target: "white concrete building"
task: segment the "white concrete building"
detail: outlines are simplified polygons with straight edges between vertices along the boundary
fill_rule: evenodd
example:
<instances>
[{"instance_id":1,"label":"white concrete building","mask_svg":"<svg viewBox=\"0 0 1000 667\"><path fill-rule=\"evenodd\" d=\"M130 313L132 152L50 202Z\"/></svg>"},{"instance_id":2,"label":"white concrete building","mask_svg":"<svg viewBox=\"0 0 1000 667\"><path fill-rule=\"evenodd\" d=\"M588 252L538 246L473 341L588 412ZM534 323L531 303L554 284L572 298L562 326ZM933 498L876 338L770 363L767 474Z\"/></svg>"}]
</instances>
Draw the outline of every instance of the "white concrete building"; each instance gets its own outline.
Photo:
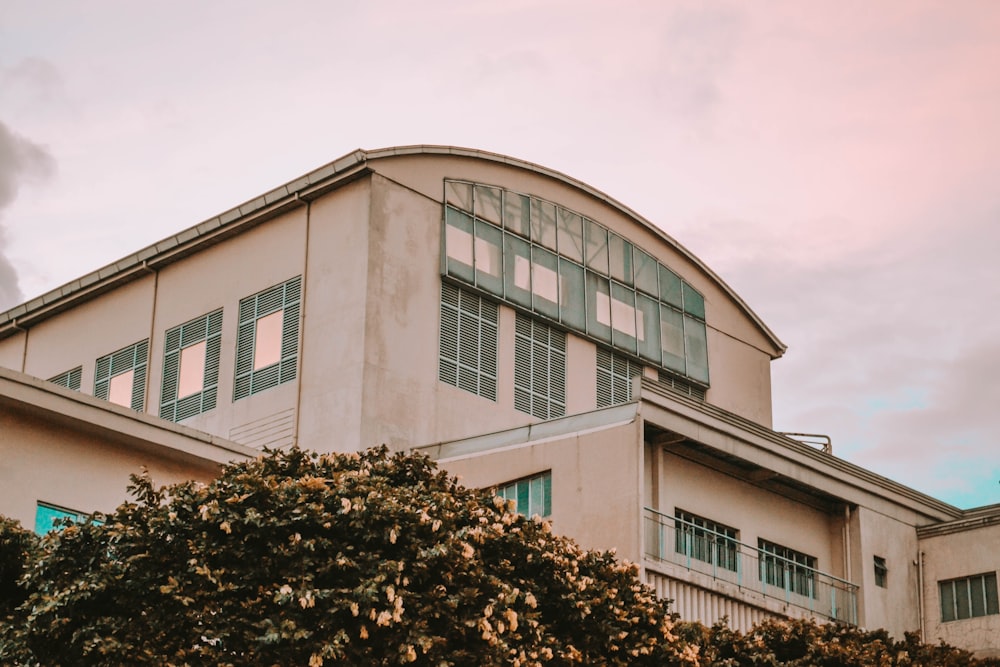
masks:
<instances>
[{"instance_id":1,"label":"white concrete building","mask_svg":"<svg viewBox=\"0 0 1000 667\"><path fill-rule=\"evenodd\" d=\"M779 339L715 273L668 235L621 203L563 174L512 158L469 149L417 146L354 153L0 316L0 377L0 511L43 529L54 513L112 509L123 497L128 472L149 464L160 482L211 475L219 462L294 443L317 450L353 450L377 444L426 452L470 485L493 487L588 547L615 548L687 619L711 622L726 614L738 628L770 615L818 617L889 629L895 636L912 629L985 654L1000 653L997 583L1000 506L962 511L772 430L770 364L786 349Z\"/></svg>"}]
</instances>

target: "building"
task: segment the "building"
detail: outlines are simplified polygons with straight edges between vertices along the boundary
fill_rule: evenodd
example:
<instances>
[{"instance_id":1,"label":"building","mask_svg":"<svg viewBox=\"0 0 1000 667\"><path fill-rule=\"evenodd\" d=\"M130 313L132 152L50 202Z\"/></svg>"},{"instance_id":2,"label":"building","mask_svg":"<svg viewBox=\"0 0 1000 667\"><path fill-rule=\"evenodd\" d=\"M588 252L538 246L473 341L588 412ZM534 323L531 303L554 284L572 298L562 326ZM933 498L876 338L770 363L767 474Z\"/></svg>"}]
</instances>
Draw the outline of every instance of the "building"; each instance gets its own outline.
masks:
<instances>
[{"instance_id":1,"label":"building","mask_svg":"<svg viewBox=\"0 0 1000 667\"><path fill-rule=\"evenodd\" d=\"M163 481L210 475L218 462L293 443L321 451L352 450L378 444L426 452L470 485L492 487L588 547L617 549L685 618L710 623L725 615L740 628L767 616L813 616L902 632L911 630L986 654L1000 652L997 580L1000 505L964 511L852 465L822 447L772 431L770 365L786 348L771 330L710 268L670 237L620 202L559 172L501 155L452 147L416 146L355 152L0 316L0 396L0 442L5 480L0 487L0 511L31 525L55 513L111 509L123 497L127 469L149 464Z\"/></svg>"}]
</instances>

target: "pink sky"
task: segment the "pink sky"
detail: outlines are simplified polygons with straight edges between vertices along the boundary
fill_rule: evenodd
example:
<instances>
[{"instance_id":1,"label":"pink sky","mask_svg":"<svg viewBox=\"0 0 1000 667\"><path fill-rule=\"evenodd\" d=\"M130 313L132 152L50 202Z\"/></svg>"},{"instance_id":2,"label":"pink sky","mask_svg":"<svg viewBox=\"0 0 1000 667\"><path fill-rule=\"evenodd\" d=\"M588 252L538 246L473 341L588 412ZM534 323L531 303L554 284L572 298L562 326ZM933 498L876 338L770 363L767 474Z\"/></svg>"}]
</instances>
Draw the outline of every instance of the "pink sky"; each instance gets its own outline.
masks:
<instances>
[{"instance_id":1,"label":"pink sky","mask_svg":"<svg viewBox=\"0 0 1000 667\"><path fill-rule=\"evenodd\" d=\"M840 456L961 506L1000 502L1000 389L1000 314L1000 274L995 257L1000 249L1000 4L993 2L629 2L465 3L177 2L155 6L119 1L44 3L6 0L0 10L0 299L29 298L217 213L354 149L413 143L459 144L509 154L566 172L623 201L689 247L731 284L790 347L774 365L776 429L829 433Z\"/></svg>"}]
</instances>

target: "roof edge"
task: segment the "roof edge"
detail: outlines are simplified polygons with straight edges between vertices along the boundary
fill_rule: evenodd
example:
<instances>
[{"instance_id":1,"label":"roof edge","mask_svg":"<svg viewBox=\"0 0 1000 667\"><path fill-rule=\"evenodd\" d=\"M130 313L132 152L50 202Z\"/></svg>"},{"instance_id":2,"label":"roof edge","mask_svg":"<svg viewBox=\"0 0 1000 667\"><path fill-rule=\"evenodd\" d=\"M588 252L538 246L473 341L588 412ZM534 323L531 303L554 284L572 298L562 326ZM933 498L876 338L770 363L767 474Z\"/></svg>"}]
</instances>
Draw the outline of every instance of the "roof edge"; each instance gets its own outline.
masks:
<instances>
[{"instance_id":1,"label":"roof edge","mask_svg":"<svg viewBox=\"0 0 1000 667\"><path fill-rule=\"evenodd\" d=\"M788 348L737 293L718 275L678 241L632 209L598 189L556 170L531 162L489 151L444 145L416 144L368 150L357 149L301 176L232 208L28 301L0 313L0 339L12 336L24 328L103 292L140 277L157 266L175 261L208 244L218 242L249 224L257 224L321 195L342 183L365 174L368 161L413 155L447 155L491 161L530 171L562 182L602 201L638 222L675 249L718 285L754 323L775 348L772 359L780 358Z\"/></svg>"}]
</instances>

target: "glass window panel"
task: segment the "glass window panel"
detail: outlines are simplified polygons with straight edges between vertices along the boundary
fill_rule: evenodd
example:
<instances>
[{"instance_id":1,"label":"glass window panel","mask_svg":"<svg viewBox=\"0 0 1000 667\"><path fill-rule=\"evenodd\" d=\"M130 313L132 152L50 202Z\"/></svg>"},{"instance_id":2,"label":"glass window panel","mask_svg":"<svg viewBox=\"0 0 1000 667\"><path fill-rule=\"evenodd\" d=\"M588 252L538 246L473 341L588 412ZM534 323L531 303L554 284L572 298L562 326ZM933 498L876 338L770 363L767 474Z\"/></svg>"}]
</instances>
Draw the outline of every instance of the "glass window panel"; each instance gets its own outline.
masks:
<instances>
[{"instance_id":1,"label":"glass window panel","mask_svg":"<svg viewBox=\"0 0 1000 667\"><path fill-rule=\"evenodd\" d=\"M134 375L134 369L129 369L128 371L112 377L110 380L108 400L113 403L126 407L131 407L132 403L132 398Z\"/></svg>"},{"instance_id":2,"label":"glass window panel","mask_svg":"<svg viewBox=\"0 0 1000 667\"><path fill-rule=\"evenodd\" d=\"M511 231L527 238L530 236L530 208L529 197L515 193L509 192L505 192L504 197L504 225L507 230Z\"/></svg>"},{"instance_id":3,"label":"glass window panel","mask_svg":"<svg viewBox=\"0 0 1000 667\"><path fill-rule=\"evenodd\" d=\"M257 370L279 362L281 357L282 328L284 311L280 310L256 320L254 347L254 357L253 370Z\"/></svg>"},{"instance_id":4,"label":"glass window panel","mask_svg":"<svg viewBox=\"0 0 1000 667\"><path fill-rule=\"evenodd\" d=\"M544 508L544 495L543 480L541 476L537 476L531 478L528 482L530 485L530 509L527 515L532 516L536 514L543 516L545 515Z\"/></svg>"},{"instance_id":5,"label":"glass window panel","mask_svg":"<svg viewBox=\"0 0 1000 667\"><path fill-rule=\"evenodd\" d=\"M584 269L580 266L565 259L559 259L560 287L560 320L566 324L581 331L586 331L586 318L584 276Z\"/></svg>"},{"instance_id":6,"label":"glass window panel","mask_svg":"<svg viewBox=\"0 0 1000 667\"><path fill-rule=\"evenodd\" d=\"M633 285L632 256L632 245L621 237L613 233L609 233L610 276L613 278L629 285Z\"/></svg>"},{"instance_id":7,"label":"glass window panel","mask_svg":"<svg viewBox=\"0 0 1000 667\"><path fill-rule=\"evenodd\" d=\"M550 516L552 512L551 506L552 490L551 488L552 482L551 472L542 475L543 483L543 496L544 500L543 504L542 515L546 517Z\"/></svg>"},{"instance_id":8,"label":"glass window panel","mask_svg":"<svg viewBox=\"0 0 1000 667\"><path fill-rule=\"evenodd\" d=\"M453 181L447 181L445 188L446 203L450 204L465 211L471 212L473 208L472 205L472 185L468 183Z\"/></svg>"},{"instance_id":9,"label":"glass window panel","mask_svg":"<svg viewBox=\"0 0 1000 667\"><path fill-rule=\"evenodd\" d=\"M955 604L953 582L941 582L939 586L940 597L941 601L942 621L948 621L955 620Z\"/></svg>"},{"instance_id":10,"label":"glass window panel","mask_svg":"<svg viewBox=\"0 0 1000 667\"><path fill-rule=\"evenodd\" d=\"M660 305L660 332L662 356L662 363L664 367L683 373L687 372L684 357L684 340L683 319L681 313L665 305Z\"/></svg>"},{"instance_id":11,"label":"glass window panel","mask_svg":"<svg viewBox=\"0 0 1000 667\"><path fill-rule=\"evenodd\" d=\"M635 286L639 289L654 297L659 297L658 284L658 263L648 254L638 248L634 248L633 253L635 272Z\"/></svg>"},{"instance_id":12,"label":"glass window panel","mask_svg":"<svg viewBox=\"0 0 1000 667\"><path fill-rule=\"evenodd\" d=\"M659 265L660 286L659 284L661 302L662 301L681 308L683 304L682 296L681 281L679 277L671 271L662 265Z\"/></svg>"},{"instance_id":13,"label":"glass window panel","mask_svg":"<svg viewBox=\"0 0 1000 667\"><path fill-rule=\"evenodd\" d=\"M997 577L995 573L986 575L985 576L986 602L986 614L996 614L1000 613L1000 605L998 603Z\"/></svg>"},{"instance_id":14,"label":"glass window panel","mask_svg":"<svg viewBox=\"0 0 1000 667\"><path fill-rule=\"evenodd\" d=\"M475 193L474 212L476 217L480 218L499 225L502 223L501 212L501 189L482 185L475 185Z\"/></svg>"},{"instance_id":15,"label":"glass window panel","mask_svg":"<svg viewBox=\"0 0 1000 667\"><path fill-rule=\"evenodd\" d=\"M706 328L704 323L685 315L684 322L686 372L689 377L707 384L709 379L708 369Z\"/></svg>"},{"instance_id":16,"label":"glass window panel","mask_svg":"<svg viewBox=\"0 0 1000 667\"><path fill-rule=\"evenodd\" d=\"M475 223L475 231L476 235L474 251L475 255L476 284L483 288L499 296L503 296L502 240L502 230L478 220Z\"/></svg>"},{"instance_id":17,"label":"glass window panel","mask_svg":"<svg viewBox=\"0 0 1000 667\"><path fill-rule=\"evenodd\" d=\"M611 343L611 316L610 287L608 279L591 272L587 270L586 275L587 321L587 332L601 340Z\"/></svg>"},{"instance_id":18,"label":"glass window panel","mask_svg":"<svg viewBox=\"0 0 1000 667\"><path fill-rule=\"evenodd\" d=\"M84 520L84 516L78 513L59 509L38 503L36 507L36 514L34 530L36 534L42 535L56 529L56 522L61 519L70 519L75 522L80 522Z\"/></svg>"},{"instance_id":19,"label":"glass window panel","mask_svg":"<svg viewBox=\"0 0 1000 667\"><path fill-rule=\"evenodd\" d=\"M532 198L531 203L531 240L552 250L556 250L557 234L555 216L555 205L549 202Z\"/></svg>"},{"instance_id":20,"label":"glass window panel","mask_svg":"<svg viewBox=\"0 0 1000 667\"><path fill-rule=\"evenodd\" d=\"M583 221L581 216L565 209L558 208L558 250L559 254L579 262L583 263Z\"/></svg>"},{"instance_id":21,"label":"glass window panel","mask_svg":"<svg viewBox=\"0 0 1000 667\"><path fill-rule=\"evenodd\" d=\"M966 579L955 582L956 586L955 594L957 609L957 619L963 619L970 618L970 608L969 581Z\"/></svg>"},{"instance_id":22,"label":"glass window panel","mask_svg":"<svg viewBox=\"0 0 1000 667\"><path fill-rule=\"evenodd\" d=\"M638 354L643 357L659 364L661 359L659 303L642 294L636 294L636 303L637 323L641 326L638 332Z\"/></svg>"},{"instance_id":23,"label":"glass window panel","mask_svg":"<svg viewBox=\"0 0 1000 667\"><path fill-rule=\"evenodd\" d=\"M986 615L986 606L984 584L984 577L973 577L970 581L971 609L971 613L972 617L979 617Z\"/></svg>"},{"instance_id":24,"label":"glass window panel","mask_svg":"<svg viewBox=\"0 0 1000 667\"><path fill-rule=\"evenodd\" d=\"M700 319L705 320L705 306L703 297L686 283L683 283L682 287L683 291L684 311Z\"/></svg>"},{"instance_id":25,"label":"glass window panel","mask_svg":"<svg viewBox=\"0 0 1000 667\"><path fill-rule=\"evenodd\" d=\"M203 340L180 350L180 364L178 390L177 399L201 392L204 387L204 378L207 341Z\"/></svg>"},{"instance_id":26,"label":"glass window panel","mask_svg":"<svg viewBox=\"0 0 1000 667\"><path fill-rule=\"evenodd\" d=\"M637 329L634 291L617 283L612 283L611 300L611 315L613 343L617 346L632 352L636 352L636 339Z\"/></svg>"},{"instance_id":27,"label":"glass window panel","mask_svg":"<svg viewBox=\"0 0 1000 667\"><path fill-rule=\"evenodd\" d=\"M584 220L585 232L585 260L586 267L607 275L609 268L607 230L591 220Z\"/></svg>"},{"instance_id":28,"label":"glass window panel","mask_svg":"<svg viewBox=\"0 0 1000 667\"><path fill-rule=\"evenodd\" d=\"M448 274L461 278L470 283L474 282L473 273L473 223L471 217L454 209L449 207L446 211L445 240L445 249L447 260L447 265L446 269Z\"/></svg>"},{"instance_id":29,"label":"glass window panel","mask_svg":"<svg viewBox=\"0 0 1000 667\"><path fill-rule=\"evenodd\" d=\"M532 292L535 296L533 306L536 311L557 320L559 312L558 300L559 296L559 280L557 256L533 245L532 252L531 279Z\"/></svg>"},{"instance_id":30,"label":"glass window panel","mask_svg":"<svg viewBox=\"0 0 1000 667\"><path fill-rule=\"evenodd\" d=\"M517 503L517 512L523 514L527 514L530 504L529 486L526 479L516 483Z\"/></svg>"},{"instance_id":31,"label":"glass window panel","mask_svg":"<svg viewBox=\"0 0 1000 667\"><path fill-rule=\"evenodd\" d=\"M510 234L504 234L504 284L506 298L529 309L532 305L531 288L531 274L530 245L525 241Z\"/></svg>"}]
</instances>

